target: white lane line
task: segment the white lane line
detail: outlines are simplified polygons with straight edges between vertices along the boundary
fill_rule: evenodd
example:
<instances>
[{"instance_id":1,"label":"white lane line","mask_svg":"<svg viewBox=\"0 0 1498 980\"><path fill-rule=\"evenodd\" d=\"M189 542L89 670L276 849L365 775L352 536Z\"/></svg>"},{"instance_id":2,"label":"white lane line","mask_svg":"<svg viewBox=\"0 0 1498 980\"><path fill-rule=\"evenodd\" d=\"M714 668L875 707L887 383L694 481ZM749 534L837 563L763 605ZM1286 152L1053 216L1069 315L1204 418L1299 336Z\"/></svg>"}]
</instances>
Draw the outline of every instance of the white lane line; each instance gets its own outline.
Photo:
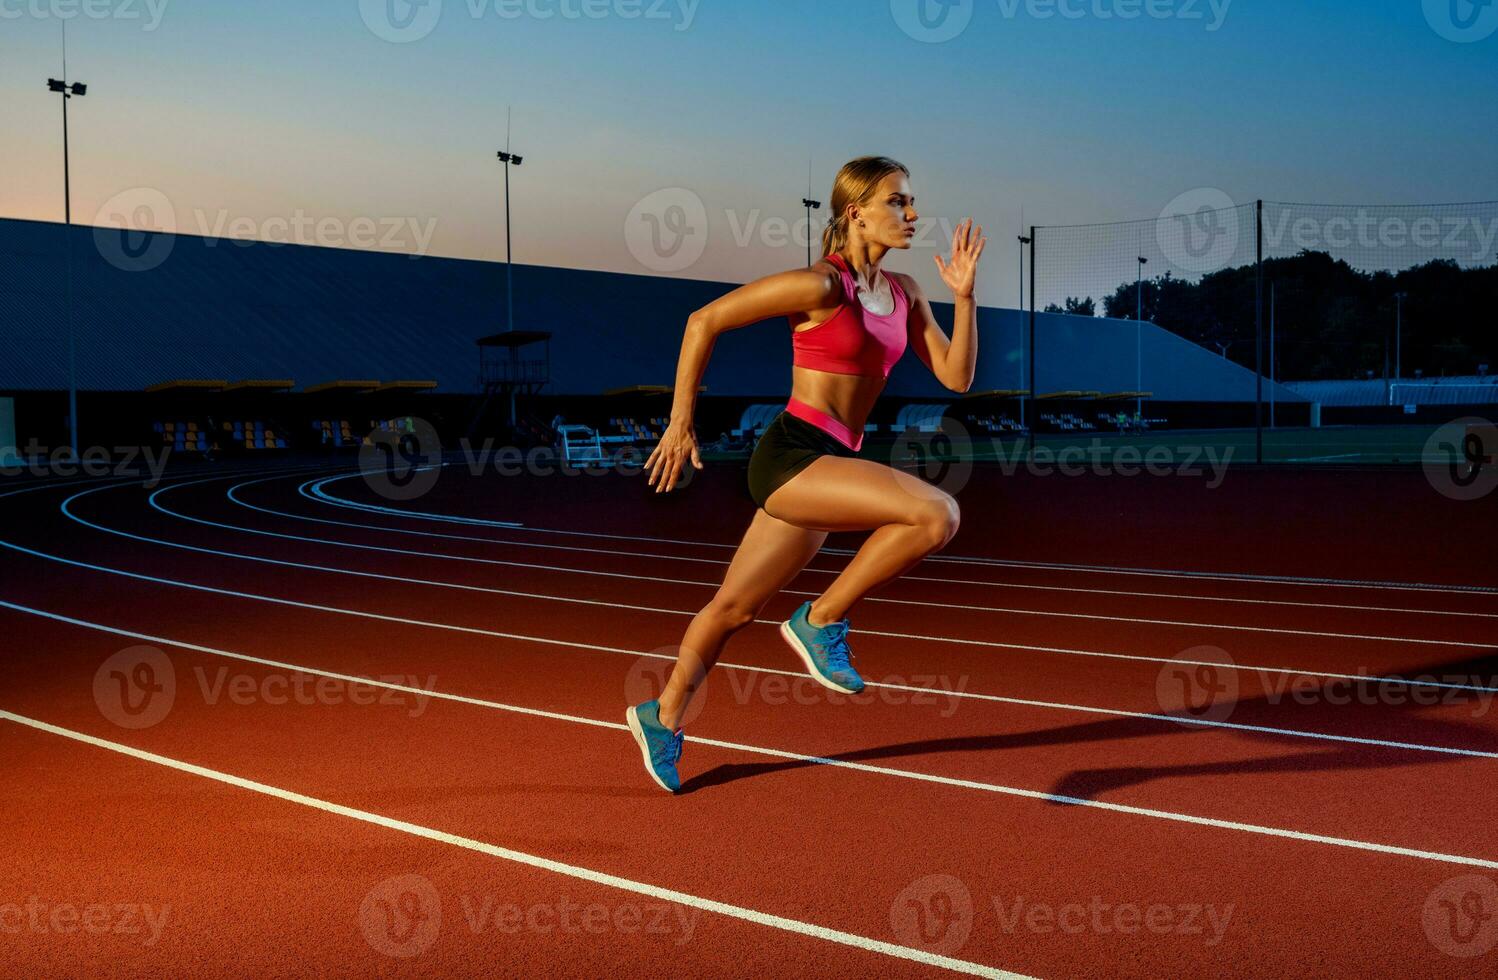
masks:
<instances>
[{"instance_id":1,"label":"white lane line","mask_svg":"<svg viewBox=\"0 0 1498 980\"><path fill-rule=\"evenodd\" d=\"M1188 715L1179 716L1110 709L871 680L869 687L1040 708L1226 729L1271 735L1483 758L1498 758L1498 753L1476 750L1340 735L1194 718ZM96 525L75 517L83 525L130 539L228 558L396 582L401 584L439 587L459 590L684 616L696 615L690 611L530 593L456 583L450 583L286 561L212 549L149 538ZM460 630L499 638L512 639L675 662L676 656L527 635L472 629L433 621L399 620L404 624L442 630ZM800 678L803 672L722 662L718 666L727 669ZM321 608L356 617L387 618L357 610ZM1369 677L1369 682L1411 683L1400 678L1376 679ZM263 601L283 602L271 596L253 596ZM778 626L777 621L758 619L755 623ZM246 593L228 593L236 597L247 597ZM202 585L204 591L222 591ZM0 545L17 547L1 540Z\"/></svg>"},{"instance_id":2,"label":"white lane line","mask_svg":"<svg viewBox=\"0 0 1498 980\"><path fill-rule=\"evenodd\" d=\"M972 564L1042 570L1061 570L1087 573L1261 583L1281 585L1498 595L1498 588L1487 586L1352 580L1317 577L1181 570L1167 570L1072 563L1041 562L978 557L934 555L923 560L936 563ZM303 494L333 506L373 512L391 512L404 518L482 526L503 526L502 522L402 509L377 508L373 505L363 505L327 494L322 486L350 477L343 475L312 482L309 490L299 488ZM736 550L738 544L524 526L522 530L539 533ZM823 549L830 554L855 554L852 549Z\"/></svg>"},{"instance_id":3,"label":"white lane line","mask_svg":"<svg viewBox=\"0 0 1498 980\"><path fill-rule=\"evenodd\" d=\"M1180 658L1161 658L990 641L865 629L860 634L936 643L1022 650L1175 665L1198 665L1229 669L1356 681L1360 683L1394 684L1443 689L1498 692L1498 687L1446 682L1421 677L1413 678L1366 674L1354 674L1188 660ZM62 502L63 513L79 524L101 532L153 544L236 559L374 578L385 578L403 583L492 592L526 598L688 616L694 612L642 606L628 606L623 603L501 590L303 564L154 539L105 527L74 515L69 507L73 500L97 491L87 491ZM0 546L59 563L159 584L313 610L435 628L543 642L564 642L433 622L404 619L374 613L303 603L292 600L167 579L76 561L0 540ZM777 620L757 619L753 623L780 626ZM568 644L588 648L588 644Z\"/></svg>"},{"instance_id":4,"label":"white lane line","mask_svg":"<svg viewBox=\"0 0 1498 980\"><path fill-rule=\"evenodd\" d=\"M1179 570L1160 570L1115 566L1100 566L1072 563L1042 562L975 557L936 555L925 560L946 563L1027 569L1045 571L1061 571L1155 578L1179 578L1203 581L1223 581L1310 587L1444 593L1470 595L1498 595L1498 588L1488 586L1390 582L1373 580L1353 580L1319 577ZM852 549L827 549L831 553L854 554Z\"/></svg>"},{"instance_id":5,"label":"white lane line","mask_svg":"<svg viewBox=\"0 0 1498 980\"><path fill-rule=\"evenodd\" d=\"M1498 861L1338 837L1069 796L840 759L817 756L693 736L691 743L761 756L844 769L1069 806L1306 842L1453 864L1498 869ZM628 731L625 724L512 705L264 659L90 622L0 600L0 607L106 633L280 669L403 692L456 703L599 728Z\"/></svg>"},{"instance_id":6,"label":"white lane line","mask_svg":"<svg viewBox=\"0 0 1498 980\"><path fill-rule=\"evenodd\" d=\"M1354 458L1364 455L1360 452L1323 456L1292 458L1285 461L1291 463L1306 462L1318 462Z\"/></svg>"},{"instance_id":7,"label":"white lane line","mask_svg":"<svg viewBox=\"0 0 1498 980\"><path fill-rule=\"evenodd\" d=\"M1010 615L1071 619L1216 630L1418 645L1443 646L1486 650L1498 645L1498 641L1481 642L1291 629L1287 628L1120 616L889 598L869 597L870 602L965 610ZM167 487L151 493L148 504L165 515L198 524L232 531L308 543L437 559L506 566L537 570L699 586L718 587L715 583L494 559L487 559L334 541L228 524L190 516L167 508L158 501ZM62 506L63 513L71 519L98 530L174 547L190 547L156 539L133 536L88 522L74 515L70 509L71 502L98 490L73 495ZM818 593L801 590L785 589L790 595L814 595ZM511 592L506 594L536 598L558 598ZM889 635L876 630L859 630L867 635ZM248 557L232 553L196 549L234 557ZM334 571L324 566L302 566ZM943 640L948 637L930 637Z\"/></svg>"},{"instance_id":8,"label":"white lane line","mask_svg":"<svg viewBox=\"0 0 1498 980\"><path fill-rule=\"evenodd\" d=\"M122 481L121 474L112 473L104 475L75 479L59 479L39 478L27 481L26 486L0 493L0 499L47 489L52 489L112 481L119 486L138 484L148 489L147 484L160 483L149 476L135 476ZM314 470L330 471L330 467L325 463L316 465L305 465L279 468L268 471L264 466L243 466L214 471L218 477L226 479L239 475L270 472L280 474L265 479L275 479L305 474ZM163 472L162 480L196 474L168 474Z\"/></svg>"},{"instance_id":9,"label":"white lane line","mask_svg":"<svg viewBox=\"0 0 1498 980\"><path fill-rule=\"evenodd\" d=\"M1 710L0 719L98 748L294 804L570 878L705 911L757 925L882 955L975 976L1025 980L1023 975L777 915L562 862L301 794L296 792L161 755Z\"/></svg>"},{"instance_id":10,"label":"white lane line","mask_svg":"<svg viewBox=\"0 0 1498 980\"><path fill-rule=\"evenodd\" d=\"M1439 610L1335 603L1103 589L989 581L906 574L899 581L1047 592L1272 606L1466 618L1498 619L1498 613L1456 610ZM483 537L333 520L270 508L245 501L237 494L241 489L280 478L273 477L249 481L232 486L225 492L225 497L239 507L271 516L383 534L395 534L492 545L551 550L615 557L639 558L728 566L729 560L665 554L657 552L564 545L547 542ZM593 570L564 566L536 565L543 569L594 575ZM332 546L359 546L331 539L293 536L294 540L314 541ZM808 567L802 570L807 574L838 575L842 568L827 569ZM714 583L678 579L649 579L680 584L718 585ZM901 603L912 601L892 598L868 597L867 601ZM815 591L785 589L786 594L817 595ZM234 529L249 533L273 533L236 525ZM433 558L458 558L446 554L424 553ZM604 573L629 578L642 577L618 573ZM192 484L179 483L168 489L175 489ZM175 512L167 511L175 516L193 520Z\"/></svg>"}]
</instances>

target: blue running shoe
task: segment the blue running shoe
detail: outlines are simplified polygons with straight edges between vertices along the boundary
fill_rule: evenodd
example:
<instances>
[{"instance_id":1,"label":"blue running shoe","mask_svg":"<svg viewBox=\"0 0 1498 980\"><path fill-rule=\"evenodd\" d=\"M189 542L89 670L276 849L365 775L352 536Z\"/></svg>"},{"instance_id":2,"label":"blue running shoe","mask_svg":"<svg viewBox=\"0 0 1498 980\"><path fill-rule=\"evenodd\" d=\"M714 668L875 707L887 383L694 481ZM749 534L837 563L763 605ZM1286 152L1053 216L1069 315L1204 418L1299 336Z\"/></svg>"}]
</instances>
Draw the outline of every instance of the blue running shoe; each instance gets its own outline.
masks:
<instances>
[{"instance_id":1,"label":"blue running shoe","mask_svg":"<svg viewBox=\"0 0 1498 980\"><path fill-rule=\"evenodd\" d=\"M781 633L785 640L800 657L813 678L827 688L849 694L857 694L864 689L865 683L850 663L851 652L846 640L849 624L847 619L821 627L814 626L807 621L812 602L808 601L800 606L792 617L781 625Z\"/></svg>"},{"instance_id":2,"label":"blue running shoe","mask_svg":"<svg viewBox=\"0 0 1498 980\"><path fill-rule=\"evenodd\" d=\"M680 730L673 732L659 723L659 701L651 700L628 709L626 714L628 726L640 748L647 771L659 786L674 794L681 787L677 766L682 753L683 735Z\"/></svg>"}]
</instances>

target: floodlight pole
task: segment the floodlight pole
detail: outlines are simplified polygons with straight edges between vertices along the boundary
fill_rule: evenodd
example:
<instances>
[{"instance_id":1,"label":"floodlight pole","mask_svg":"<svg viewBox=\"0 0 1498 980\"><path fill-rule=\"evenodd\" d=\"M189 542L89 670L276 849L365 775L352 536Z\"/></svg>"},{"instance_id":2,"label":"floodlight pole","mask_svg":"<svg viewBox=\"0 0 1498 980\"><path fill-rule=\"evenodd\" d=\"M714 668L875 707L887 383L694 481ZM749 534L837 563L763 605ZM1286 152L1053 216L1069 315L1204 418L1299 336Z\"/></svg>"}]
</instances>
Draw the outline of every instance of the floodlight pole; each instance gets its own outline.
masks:
<instances>
[{"instance_id":1,"label":"floodlight pole","mask_svg":"<svg viewBox=\"0 0 1498 980\"><path fill-rule=\"evenodd\" d=\"M1021 235L1017 238L1020 244L1019 253L1019 299L1018 308L1023 315L1024 307L1024 248L1032 242L1032 237ZM1027 365L1026 354L1027 345L1026 332L1023 328L1019 331L1020 339L1020 388L1022 392L1028 392L1029 388L1026 382ZM1027 407L1029 395L1022 393L1020 407L1020 423L1023 428L1027 425ZM1032 273L1033 271L1033 254L1032 256Z\"/></svg>"},{"instance_id":2,"label":"floodlight pole","mask_svg":"<svg viewBox=\"0 0 1498 980\"><path fill-rule=\"evenodd\" d=\"M509 169L511 164L521 166L522 156L506 151L498 151L497 156L504 166L505 231L506 247L507 307L506 330L514 330L513 305L513 290L510 199L509 178Z\"/></svg>"},{"instance_id":3,"label":"floodlight pole","mask_svg":"<svg viewBox=\"0 0 1498 980\"><path fill-rule=\"evenodd\" d=\"M1030 444L1030 454L1032 459L1036 444L1036 430L1038 426L1038 417L1034 403L1037 391L1035 335L1036 321L1035 308L1036 294L1036 226L1032 225L1026 242L1030 249L1030 299L1028 323L1028 344L1029 382L1027 399L1030 403L1029 420Z\"/></svg>"},{"instance_id":4,"label":"floodlight pole","mask_svg":"<svg viewBox=\"0 0 1498 980\"><path fill-rule=\"evenodd\" d=\"M803 198L802 203L806 210L807 234L807 264L809 268L812 264L812 226L811 211L820 208L820 202L809 198Z\"/></svg>"},{"instance_id":5,"label":"floodlight pole","mask_svg":"<svg viewBox=\"0 0 1498 980\"><path fill-rule=\"evenodd\" d=\"M68 354L69 422L69 439L73 460L79 459L79 443L77 409L76 343L73 320L73 293L69 135L68 130L68 102L73 96L84 97L88 87L82 83L70 84L64 79L48 79L48 91L62 95L65 201L65 250L67 295L65 314ZM64 76L66 76L66 53L64 36Z\"/></svg>"},{"instance_id":6,"label":"floodlight pole","mask_svg":"<svg viewBox=\"0 0 1498 980\"><path fill-rule=\"evenodd\" d=\"M1255 412L1255 458L1258 465L1263 463L1263 332L1263 199L1256 201L1255 216L1256 253L1255 264L1255 363L1256 387Z\"/></svg>"},{"instance_id":7,"label":"floodlight pole","mask_svg":"<svg viewBox=\"0 0 1498 980\"><path fill-rule=\"evenodd\" d=\"M1142 394L1137 394L1143 390L1142 385L1142 270L1148 259L1140 255L1136 270L1136 418L1142 418Z\"/></svg>"},{"instance_id":8,"label":"floodlight pole","mask_svg":"<svg viewBox=\"0 0 1498 980\"><path fill-rule=\"evenodd\" d=\"M514 331L513 288L513 275L509 171L511 164L518 167L522 162L522 156L509 150L509 124L507 111L506 150L497 152L497 157L504 166L504 186L506 265L506 332ZM516 405L516 385L512 383L509 392L509 423L512 430L518 425ZM510 351L512 379L519 379L518 346L512 345Z\"/></svg>"}]
</instances>

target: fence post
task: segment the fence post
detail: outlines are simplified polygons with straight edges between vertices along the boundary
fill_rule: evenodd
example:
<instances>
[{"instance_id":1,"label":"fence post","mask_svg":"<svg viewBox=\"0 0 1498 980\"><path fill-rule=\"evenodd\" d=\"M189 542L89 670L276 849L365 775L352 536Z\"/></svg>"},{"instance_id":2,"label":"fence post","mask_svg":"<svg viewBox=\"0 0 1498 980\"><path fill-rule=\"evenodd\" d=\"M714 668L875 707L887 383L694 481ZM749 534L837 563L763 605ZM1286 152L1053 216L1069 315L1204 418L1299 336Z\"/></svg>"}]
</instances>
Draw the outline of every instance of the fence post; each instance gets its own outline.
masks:
<instances>
[{"instance_id":1,"label":"fence post","mask_svg":"<svg viewBox=\"0 0 1498 980\"><path fill-rule=\"evenodd\" d=\"M1030 301L1028 323L1028 334L1029 382L1026 396L1026 416L1030 435L1029 458L1033 460L1036 443L1036 432L1039 420L1035 400L1037 392L1036 363L1036 316L1035 312L1036 292L1036 255L1037 227L1032 225L1030 229L1029 247L1030 251Z\"/></svg>"},{"instance_id":2,"label":"fence post","mask_svg":"<svg viewBox=\"0 0 1498 980\"><path fill-rule=\"evenodd\" d=\"M1263 464L1263 200L1256 201L1256 218L1255 222L1256 240L1256 323L1255 346L1256 391L1255 417L1256 437L1256 463Z\"/></svg>"}]
</instances>

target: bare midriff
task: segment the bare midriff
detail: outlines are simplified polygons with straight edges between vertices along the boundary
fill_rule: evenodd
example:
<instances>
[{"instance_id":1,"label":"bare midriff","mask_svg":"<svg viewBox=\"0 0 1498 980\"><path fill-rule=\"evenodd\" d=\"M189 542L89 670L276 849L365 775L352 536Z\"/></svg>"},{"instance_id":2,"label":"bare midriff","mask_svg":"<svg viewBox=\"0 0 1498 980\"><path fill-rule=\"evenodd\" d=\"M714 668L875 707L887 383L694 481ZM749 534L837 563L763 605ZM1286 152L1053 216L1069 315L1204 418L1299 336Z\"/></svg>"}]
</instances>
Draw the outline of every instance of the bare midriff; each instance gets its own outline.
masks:
<instances>
[{"instance_id":1,"label":"bare midriff","mask_svg":"<svg viewBox=\"0 0 1498 980\"><path fill-rule=\"evenodd\" d=\"M822 413L844 426L855 437L849 448L856 448L867 420L886 384L886 378L841 374L793 366L793 379L791 399Z\"/></svg>"}]
</instances>

